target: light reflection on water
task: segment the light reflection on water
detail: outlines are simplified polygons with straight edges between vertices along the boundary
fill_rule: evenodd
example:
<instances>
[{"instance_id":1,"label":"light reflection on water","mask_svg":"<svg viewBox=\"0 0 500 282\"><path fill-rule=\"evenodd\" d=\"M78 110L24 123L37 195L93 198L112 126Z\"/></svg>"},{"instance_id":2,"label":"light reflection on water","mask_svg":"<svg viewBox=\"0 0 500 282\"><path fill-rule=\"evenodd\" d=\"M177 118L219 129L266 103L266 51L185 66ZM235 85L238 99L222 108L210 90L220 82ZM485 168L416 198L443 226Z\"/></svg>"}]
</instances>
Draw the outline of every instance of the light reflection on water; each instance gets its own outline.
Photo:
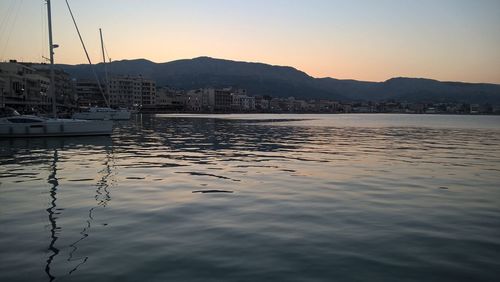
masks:
<instances>
[{"instance_id":1,"label":"light reflection on water","mask_svg":"<svg viewBox=\"0 0 500 282\"><path fill-rule=\"evenodd\" d=\"M0 250L0 281L87 281L92 279L130 281L257 281L408 280L423 281L492 281L498 277L500 245L500 131L497 117L454 117L452 127L448 117L425 118L426 127L410 116L383 115L319 116L309 119L302 116L263 116L241 121L242 116L226 118L175 116L137 116L131 121L117 124L113 137L26 139L0 140ZM198 191L234 193L192 193Z\"/></svg>"}]
</instances>

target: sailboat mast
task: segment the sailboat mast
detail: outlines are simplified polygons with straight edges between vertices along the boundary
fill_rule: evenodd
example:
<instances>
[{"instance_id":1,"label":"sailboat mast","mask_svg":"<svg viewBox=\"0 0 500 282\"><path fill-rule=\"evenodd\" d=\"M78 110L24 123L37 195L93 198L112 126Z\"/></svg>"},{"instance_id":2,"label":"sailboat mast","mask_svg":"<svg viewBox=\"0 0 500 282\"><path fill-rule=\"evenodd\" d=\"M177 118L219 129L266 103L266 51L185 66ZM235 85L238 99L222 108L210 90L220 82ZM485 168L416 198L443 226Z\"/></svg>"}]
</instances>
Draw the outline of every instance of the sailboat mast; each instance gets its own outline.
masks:
<instances>
[{"instance_id":1,"label":"sailboat mast","mask_svg":"<svg viewBox=\"0 0 500 282\"><path fill-rule=\"evenodd\" d=\"M99 28L101 44L102 53L104 70L105 74L105 81L106 89L107 101L109 101L110 97L110 87L107 69L106 62L105 52L104 47L103 39L102 30L103 29ZM107 106L109 107L110 105L108 104Z\"/></svg>"},{"instance_id":2,"label":"sailboat mast","mask_svg":"<svg viewBox=\"0 0 500 282\"><path fill-rule=\"evenodd\" d=\"M50 95L52 99L52 114L54 118L57 118L56 101L55 81L54 62L54 48L52 32L51 6L51 0L46 0L47 5L48 25L49 42L50 62L50 85L49 89L50 91Z\"/></svg>"}]
</instances>

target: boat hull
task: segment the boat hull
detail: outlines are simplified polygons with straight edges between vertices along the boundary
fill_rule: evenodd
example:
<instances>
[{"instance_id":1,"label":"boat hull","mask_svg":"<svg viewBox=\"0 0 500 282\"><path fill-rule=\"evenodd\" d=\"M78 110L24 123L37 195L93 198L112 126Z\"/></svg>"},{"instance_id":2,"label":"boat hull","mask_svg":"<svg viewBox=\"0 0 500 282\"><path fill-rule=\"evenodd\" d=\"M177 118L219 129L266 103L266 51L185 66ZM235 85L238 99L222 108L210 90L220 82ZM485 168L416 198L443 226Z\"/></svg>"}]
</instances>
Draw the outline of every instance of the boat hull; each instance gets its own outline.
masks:
<instances>
[{"instance_id":1,"label":"boat hull","mask_svg":"<svg viewBox=\"0 0 500 282\"><path fill-rule=\"evenodd\" d=\"M0 124L0 137L46 137L69 136L86 136L107 135L111 135L113 125L112 121L97 121L75 120L69 120L58 119L45 122L15 124L4 123L6 124Z\"/></svg>"},{"instance_id":2,"label":"boat hull","mask_svg":"<svg viewBox=\"0 0 500 282\"><path fill-rule=\"evenodd\" d=\"M112 112L87 112L75 113L72 117L76 119L95 120L130 120L131 116L131 113L127 111L116 111Z\"/></svg>"}]
</instances>

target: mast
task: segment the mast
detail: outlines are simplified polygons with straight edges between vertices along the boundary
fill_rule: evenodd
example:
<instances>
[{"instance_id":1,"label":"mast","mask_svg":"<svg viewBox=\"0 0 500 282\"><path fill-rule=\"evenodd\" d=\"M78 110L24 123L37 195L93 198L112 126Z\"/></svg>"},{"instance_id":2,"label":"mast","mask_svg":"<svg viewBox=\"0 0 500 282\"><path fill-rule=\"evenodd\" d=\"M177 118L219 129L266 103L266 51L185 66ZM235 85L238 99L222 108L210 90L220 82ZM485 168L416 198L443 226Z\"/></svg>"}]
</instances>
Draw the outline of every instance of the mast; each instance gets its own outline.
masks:
<instances>
[{"instance_id":1,"label":"mast","mask_svg":"<svg viewBox=\"0 0 500 282\"><path fill-rule=\"evenodd\" d=\"M53 118L57 118L56 101L55 83L54 60L54 48L57 48L58 46L53 44L52 28L51 9L51 0L46 0L47 5L48 23L49 44L50 60L50 85L49 89L50 91L50 95L52 98L52 112Z\"/></svg>"},{"instance_id":2,"label":"mast","mask_svg":"<svg viewBox=\"0 0 500 282\"><path fill-rule=\"evenodd\" d=\"M98 76L94 68L93 67L92 63L86 48L82 37L75 19L70 6L68 0L65 0L67 6L74 24L76 30L81 43L88 61L95 78L98 85L100 91L107 106L109 107L109 103L101 86L101 84Z\"/></svg>"},{"instance_id":3,"label":"mast","mask_svg":"<svg viewBox=\"0 0 500 282\"><path fill-rule=\"evenodd\" d=\"M110 97L110 87L107 69L106 62L105 52L104 47L103 39L102 30L100 27L99 30L101 43L102 55L103 59L103 63L105 75L105 82L107 99L105 99L106 102L109 101ZM109 103L107 103L107 107L110 107Z\"/></svg>"}]
</instances>

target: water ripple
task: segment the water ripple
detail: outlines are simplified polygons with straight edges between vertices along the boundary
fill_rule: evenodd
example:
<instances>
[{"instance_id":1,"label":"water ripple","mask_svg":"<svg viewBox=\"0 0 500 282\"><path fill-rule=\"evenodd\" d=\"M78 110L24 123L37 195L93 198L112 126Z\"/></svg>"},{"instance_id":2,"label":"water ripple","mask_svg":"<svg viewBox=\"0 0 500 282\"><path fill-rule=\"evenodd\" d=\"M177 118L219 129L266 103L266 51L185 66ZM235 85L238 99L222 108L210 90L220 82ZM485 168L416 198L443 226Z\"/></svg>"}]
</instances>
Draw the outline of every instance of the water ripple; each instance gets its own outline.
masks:
<instances>
[{"instance_id":1,"label":"water ripple","mask_svg":"<svg viewBox=\"0 0 500 282\"><path fill-rule=\"evenodd\" d=\"M86 281L91 280L150 281L372 281L495 281L500 275L500 189L500 123L497 117L468 117L375 115L275 116L262 115L246 119L242 116L208 116L204 117L172 116L137 116L129 122L117 123L112 138L48 138L0 140L0 279L4 281Z\"/></svg>"}]
</instances>

